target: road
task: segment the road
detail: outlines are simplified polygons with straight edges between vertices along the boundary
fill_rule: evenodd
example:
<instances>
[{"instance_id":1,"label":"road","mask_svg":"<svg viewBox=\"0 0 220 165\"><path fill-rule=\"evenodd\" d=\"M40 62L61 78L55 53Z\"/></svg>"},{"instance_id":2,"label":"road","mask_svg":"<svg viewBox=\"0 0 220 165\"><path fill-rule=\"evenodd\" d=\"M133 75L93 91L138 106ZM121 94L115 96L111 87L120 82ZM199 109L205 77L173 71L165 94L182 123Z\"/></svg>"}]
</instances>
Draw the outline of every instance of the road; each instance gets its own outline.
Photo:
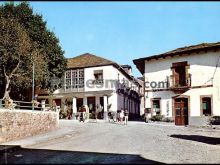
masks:
<instances>
[{"instance_id":1,"label":"road","mask_svg":"<svg viewBox=\"0 0 220 165\"><path fill-rule=\"evenodd\" d=\"M26 164L41 163L91 163L142 163L146 164L159 163L220 163L220 130L207 129L201 128L195 128L180 126L175 126L171 124L161 124L138 122L130 122L126 125L121 124L100 122L96 123L81 123L73 121L60 121L60 129L56 131L41 135L24 139L21 141L10 142L5 144L21 145L23 147L15 152L4 154L6 155L0 157L0 164L5 163L13 163L17 164L26 163Z\"/></svg>"}]
</instances>

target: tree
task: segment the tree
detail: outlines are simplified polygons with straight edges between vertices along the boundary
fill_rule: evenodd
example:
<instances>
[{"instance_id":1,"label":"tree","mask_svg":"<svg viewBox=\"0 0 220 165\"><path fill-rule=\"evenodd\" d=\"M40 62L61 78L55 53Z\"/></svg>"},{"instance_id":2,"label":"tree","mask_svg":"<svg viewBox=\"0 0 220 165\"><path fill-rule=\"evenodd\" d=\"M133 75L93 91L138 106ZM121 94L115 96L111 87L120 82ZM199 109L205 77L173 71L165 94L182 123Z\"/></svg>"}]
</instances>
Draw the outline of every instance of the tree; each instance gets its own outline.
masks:
<instances>
[{"instance_id":1,"label":"tree","mask_svg":"<svg viewBox=\"0 0 220 165\"><path fill-rule=\"evenodd\" d=\"M47 68L43 68L45 69L41 80L37 79L37 84L43 88L46 88L51 89L51 81L54 77L61 78L62 78L63 75L66 69L66 60L64 56L64 52L59 44L59 40L52 31L48 30L46 26L46 21L43 21L43 19L42 15L33 12L33 10L27 2L22 2L16 5L13 3L5 3L4 5L0 6L0 15L1 15L5 18L7 18L16 19L20 25L24 28L32 44L34 43L34 48L39 51L41 55L44 55L43 59L45 60L47 64ZM0 71L0 76L4 75L3 74L1 70ZM31 62L27 64L32 64ZM22 87L24 86L19 86Z\"/></svg>"},{"instance_id":2,"label":"tree","mask_svg":"<svg viewBox=\"0 0 220 165\"><path fill-rule=\"evenodd\" d=\"M9 94L12 86L17 87L24 86L22 87L27 87L31 86L32 78L31 74L32 68L31 64L35 61L37 61L39 65L36 68L37 72L36 76L39 81L44 79L44 71L46 68L47 64L39 50L35 48L35 44L32 44L30 39L24 28L20 25L16 19L9 18L5 18L0 15L0 47L1 45L0 54L0 60L1 76L4 77L4 88L0 87L5 90L4 91L3 99L10 99Z\"/></svg>"}]
</instances>

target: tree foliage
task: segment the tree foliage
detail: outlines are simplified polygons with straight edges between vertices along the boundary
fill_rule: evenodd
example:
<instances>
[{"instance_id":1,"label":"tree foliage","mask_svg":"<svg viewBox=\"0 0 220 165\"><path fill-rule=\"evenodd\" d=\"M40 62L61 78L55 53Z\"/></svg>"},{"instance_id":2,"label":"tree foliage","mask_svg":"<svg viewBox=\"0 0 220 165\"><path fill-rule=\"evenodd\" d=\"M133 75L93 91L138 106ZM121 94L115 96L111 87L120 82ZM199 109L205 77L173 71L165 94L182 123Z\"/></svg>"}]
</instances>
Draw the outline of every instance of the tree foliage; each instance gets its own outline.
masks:
<instances>
[{"instance_id":1,"label":"tree foliage","mask_svg":"<svg viewBox=\"0 0 220 165\"><path fill-rule=\"evenodd\" d=\"M13 3L6 3L0 7L0 14L2 18L7 19L16 20L24 30L27 36L26 38L30 45L30 49L29 54L34 53L31 55L35 54L35 58L37 65L34 66L39 68L35 79L38 85L42 86L42 88L52 88L50 83L52 78L56 77L61 78L63 75L66 68L66 60L64 56L64 52L59 44L59 41L55 34L47 28L47 23L43 19L42 15L33 12L33 10L27 2L21 2L16 5ZM30 85L30 80L26 81L26 77L24 76L19 79L15 79L18 81L13 81L13 85L18 85L16 86L24 87L24 82L26 82L25 87ZM32 65L32 63L28 57L25 62L21 64L22 68L19 68L19 72L23 72L29 69ZM6 57L4 61L9 60L11 64L7 66L16 65L17 63L16 59L10 61L10 57ZM0 44L0 51L5 49L3 45ZM15 50L14 51L11 46L7 51L10 50L12 54ZM3 76L3 70L0 70L0 76ZM1 37L0 40L4 40ZM11 39L13 40L13 36ZM31 77L29 74L29 78Z\"/></svg>"},{"instance_id":2,"label":"tree foliage","mask_svg":"<svg viewBox=\"0 0 220 165\"><path fill-rule=\"evenodd\" d=\"M16 19L0 17L0 42L1 48L0 55L0 65L3 81L5 86L0 88L4 91L4 97L2 98L9 97L11 86L19 88L20 86L24 87L29 87L32 81L31 70L32 72L32 65L31 65L34 61L38 63L38 65L36 68L36 76L38 81L42 81L44 78L44 72L46 69L47 64L46 61L38 49L34 47L34 44L32 44L30 39L24 28L20 25Z\"/></svg>"}]
</instances>

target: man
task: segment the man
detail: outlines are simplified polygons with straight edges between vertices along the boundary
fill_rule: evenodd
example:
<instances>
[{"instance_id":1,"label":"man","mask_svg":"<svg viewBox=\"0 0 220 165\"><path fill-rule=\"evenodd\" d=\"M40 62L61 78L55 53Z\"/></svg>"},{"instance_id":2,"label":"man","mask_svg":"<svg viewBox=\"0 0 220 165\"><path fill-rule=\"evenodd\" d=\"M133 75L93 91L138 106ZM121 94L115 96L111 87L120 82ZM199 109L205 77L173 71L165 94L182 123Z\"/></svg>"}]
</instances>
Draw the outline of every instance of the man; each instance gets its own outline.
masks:
<instances>
[{"instance_id":1,"label":"man","mask_svg":"<svg viewBox=\"0 0 220 165\"><path fill-rule=\"evenodd\" d=\"M125 119L125 123L127 126L129 112L128 111L126 108L124 114Z\"/></svg>"}]
</instances>

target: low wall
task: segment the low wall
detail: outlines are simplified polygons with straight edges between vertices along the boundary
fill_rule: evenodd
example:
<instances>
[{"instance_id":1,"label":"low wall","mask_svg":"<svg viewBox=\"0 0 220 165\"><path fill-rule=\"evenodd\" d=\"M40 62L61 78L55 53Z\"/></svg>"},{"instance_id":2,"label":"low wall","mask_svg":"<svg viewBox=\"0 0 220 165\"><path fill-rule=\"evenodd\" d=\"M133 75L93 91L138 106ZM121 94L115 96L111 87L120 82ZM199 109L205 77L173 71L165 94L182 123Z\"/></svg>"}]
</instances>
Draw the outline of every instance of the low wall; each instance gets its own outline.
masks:
<instances>
[{"instance_id":1,"label":"low wall","mask_svg":"<svg viewBox=\"0 0 220 165\"><path fill-rule=\"evenodd\" d=\"M0 109L0 143L6 142L8 141L17 139L29 136L37 135L38 134L47 132L55 129L58 128L59 124L59 116L57 112L48 112L40 111L20 110L12 110Z\"/></svg>"},{"instance_id":2,"label":"low wall","mask_svg":"<svg viewBox=\"0 0 220 165\"><path fill-rule=\"evenodd\" d=\"M209 125L209 121L211 117L207 116L192 116L190 117L189 118L189 125L192 126L208 126Z\"/></svg>"}]
</instances>

